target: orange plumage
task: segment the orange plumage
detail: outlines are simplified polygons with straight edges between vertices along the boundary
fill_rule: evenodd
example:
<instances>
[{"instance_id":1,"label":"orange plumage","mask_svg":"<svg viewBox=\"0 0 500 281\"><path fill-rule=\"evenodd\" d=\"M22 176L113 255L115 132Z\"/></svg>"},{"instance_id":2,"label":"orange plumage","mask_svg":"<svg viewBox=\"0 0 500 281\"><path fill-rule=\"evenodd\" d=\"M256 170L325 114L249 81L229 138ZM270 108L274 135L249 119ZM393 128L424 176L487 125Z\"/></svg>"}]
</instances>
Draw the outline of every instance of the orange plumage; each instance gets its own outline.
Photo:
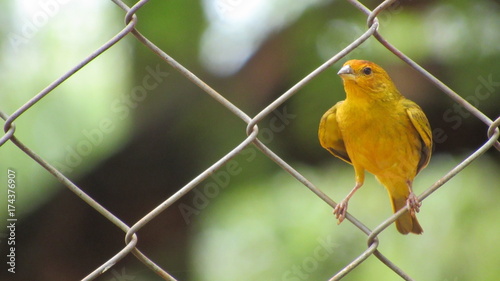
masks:
<instances>
[{"instance_id":1,"label":"orange plumage","mask_svg":"<svg viewBox=\"0 0 500 281\"><path fill-rule=\"evenodd\" d=\"M347 99L339 102L325 113L321 120L318 133L320 144L335 156L354 166L356 181L356 185L343 201L336 206L334 212L340 224L345 217L348 202L357 189L363 185L365 170L375 175L379 182L385 186L389 194L394 212L408 204L409 211L400 216L396 221L396 226L399 232L403 234L412 233L421 234L423 231L417 220L415 213L419 211L420 203L412 190L412 184L414 177L429 163L432 147L432 136L429 123L425 115L419 106L401 95L386 72L379 66L369 61L357 60L350 60L344 64L339 73L343 81Z\"/></svg>"}]
</instances>

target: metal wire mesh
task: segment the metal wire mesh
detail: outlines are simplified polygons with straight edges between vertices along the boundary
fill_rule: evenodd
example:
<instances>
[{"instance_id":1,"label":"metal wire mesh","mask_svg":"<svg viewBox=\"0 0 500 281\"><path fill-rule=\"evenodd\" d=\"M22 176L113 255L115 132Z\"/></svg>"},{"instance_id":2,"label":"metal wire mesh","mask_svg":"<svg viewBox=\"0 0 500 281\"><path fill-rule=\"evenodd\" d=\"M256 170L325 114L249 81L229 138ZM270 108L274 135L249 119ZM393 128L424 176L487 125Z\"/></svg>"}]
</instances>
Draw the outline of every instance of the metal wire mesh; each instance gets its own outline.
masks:
<instances>
[{"instance_id":1,"label":"metal wire mesh","mask_svg":"<svg viewBox=\"0 0 500 281\"><path fill-rule=\"evenodd\" d=\"M424 200L491 147L500 150L499 135L500 117L493 121L447 86L392 45L378 32L379 26L377 15L391 6L396 0L386 0L372 11L358 1L346 0L366 15L368 27L364 33L345 48L301 80L252 118L216 91L140 33L136 28L137 19L136 12L149 2L146 0L141 0L131 7L119 0L112 1L125 11L125 27L106 43L44 89L10 115L0 112L0 117L5 120L4 129L5 133L0 139L0 147L7 142L11 142L49 172L75 194L125 233L126 246L82 280L92 280L111 268L119 261L131 253L139 260L165 280L176 280L173 276L158 265L136 247L138 239L136 233L154 218L164 211L250 145L254 145L265 155L333 208L337 204L310 181L277 155L258 138L259 123L323 71L357 48L370 37L374 37L392 53L420 73L444 93L488 126L488 140L480 147L420 195L419 199ZM122 39L130 33L140 42L235 115L247 124L247 137L232 150L180 189L174 194L130 227L73 183L62 173L21 142L15 135L16 127L14 122L42 99L75 73ZM347 213L347 219L367 235L367 249L351 262L333 276L330 280L340 280L369 257L373 255L405 280L414 280L378 250L379 242L377 236L408 209L404 208L388 218L382 224L371 230L353 216Z\"/></svg>"}]
</instances>

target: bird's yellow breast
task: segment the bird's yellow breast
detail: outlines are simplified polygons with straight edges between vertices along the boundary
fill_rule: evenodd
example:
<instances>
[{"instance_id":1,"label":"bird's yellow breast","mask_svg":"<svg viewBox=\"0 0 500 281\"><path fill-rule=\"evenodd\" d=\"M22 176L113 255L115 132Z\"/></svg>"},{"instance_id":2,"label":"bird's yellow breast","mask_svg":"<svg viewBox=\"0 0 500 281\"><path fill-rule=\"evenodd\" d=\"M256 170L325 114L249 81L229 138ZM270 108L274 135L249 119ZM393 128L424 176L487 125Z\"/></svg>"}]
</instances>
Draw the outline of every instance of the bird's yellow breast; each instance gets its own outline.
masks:
<instances>
[{"instance_id":1,"label":"bird's yellow breast","mask_svg":"<svg viewBox=\"0 0 500 281\"><path fill-rule=\"evenodd\" d=\"M416 173L416 168L420 158L420 142L418 134L413 127L409 118L406 113L405 108L396 101L392 103L379 103L372 101L361 101L357 100L353 102L346 100L338 109L339 128L343 136L347 152L354 166L362 168L377 176L388 177L394 176L408 178L413 178Z\"/></svg>"}]
</instances>

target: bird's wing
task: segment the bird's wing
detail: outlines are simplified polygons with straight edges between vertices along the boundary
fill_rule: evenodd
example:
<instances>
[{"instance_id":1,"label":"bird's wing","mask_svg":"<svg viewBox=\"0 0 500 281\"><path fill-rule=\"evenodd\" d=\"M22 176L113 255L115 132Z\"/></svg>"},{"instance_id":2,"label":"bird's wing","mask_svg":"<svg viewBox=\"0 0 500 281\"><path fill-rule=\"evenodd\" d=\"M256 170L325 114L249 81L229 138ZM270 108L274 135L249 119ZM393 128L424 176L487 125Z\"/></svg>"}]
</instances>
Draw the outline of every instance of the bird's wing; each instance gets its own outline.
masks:
<instances>
[{"instance_id":1,"label":"bird's wing","mask_svg":"<svg viewBox=\"0 0 500 281\"><path fill-rule=\"evenodd\" d=\"M429 163L432 151L432 134L430 126L427 118L424 113L418 105L413 102L409 100L405 100L404 103L408 116L419 135L422 143L421 153L421 157L417 167L417 173L425 167Z\"/></svg>"},{"instance_id":2,"label":"bird's wing","mask_svg":"<svg viewBox=\"0 0 500 281\"><path fill-rule=\"evenodd\" d=\"M322 147L326 149L335 156L341 159L350 164L352 164L346 149L341 132L338 126L337 117L337 108L342 104L342 100L328 110L323 116L320 123L318 134L319 140Z\"/></svg>"}]
</instances>

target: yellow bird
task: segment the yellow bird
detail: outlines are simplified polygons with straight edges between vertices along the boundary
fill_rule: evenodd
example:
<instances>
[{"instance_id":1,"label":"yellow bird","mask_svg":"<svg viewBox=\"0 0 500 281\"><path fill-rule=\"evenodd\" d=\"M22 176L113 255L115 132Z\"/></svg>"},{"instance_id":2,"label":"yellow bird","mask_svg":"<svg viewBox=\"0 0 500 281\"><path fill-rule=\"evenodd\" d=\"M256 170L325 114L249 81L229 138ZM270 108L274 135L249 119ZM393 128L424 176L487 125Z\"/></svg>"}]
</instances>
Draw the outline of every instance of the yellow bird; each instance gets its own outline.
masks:
<instances>
[{"instance_id":1,"label":"yellow bird","mask_svg":"<svg viewBox=\"0 0 500 281\"><path fill-rule=\"evenodd\" d=\"M363 185L365 170L375 175L379 182L384 185L389 194L394 213L408 204L409 211L400 216L396 221L397 230L403 234L413 233L421 234L423 230L417 220L415 213L419 211L421 204L411 188L414 177L429 163L432 149L432 136L429 123L424 113L418 105L402 96L384 69L372 62L361 60L350 60L345 63L338 73L342 79L346 95L346 99L337 103L324 114L320 122L318 135L321 146L337 157L354 166L356 184L350 193L335 207L334 212L340 224L345 217L349 200L358 189Z\"/></svg>"}]
</instances>

